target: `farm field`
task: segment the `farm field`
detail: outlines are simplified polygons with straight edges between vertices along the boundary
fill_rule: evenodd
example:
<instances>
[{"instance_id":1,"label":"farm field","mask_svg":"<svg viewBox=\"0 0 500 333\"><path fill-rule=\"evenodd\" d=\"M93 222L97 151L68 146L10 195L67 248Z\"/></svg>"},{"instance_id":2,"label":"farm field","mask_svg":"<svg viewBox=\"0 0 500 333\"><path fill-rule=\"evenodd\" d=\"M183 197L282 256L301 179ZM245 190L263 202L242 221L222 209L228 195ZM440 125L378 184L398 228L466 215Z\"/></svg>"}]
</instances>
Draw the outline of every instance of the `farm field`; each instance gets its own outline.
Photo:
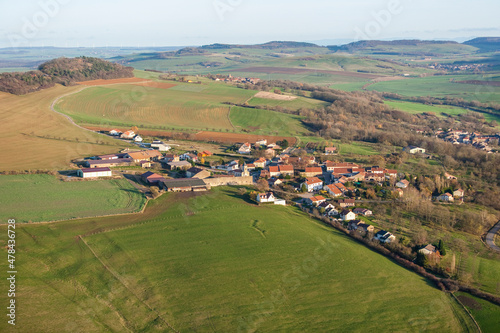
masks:
<instances>
[{"instance_id":1,"label":"farm field","mask_svg":"<svg viewBox=\"0 0 500 333\"><path fill-rule=\"evenodd\" d=\"M478 323L483 333L493 333L498 332L498 327L500 327L500 307L485 300L460 292L455 293L455 295L470 312Z\"/></svg>"},{"instance_id":2,"label":"farm field","mask_svg":"<svg viewBox=\"0 0 500 333\"><path fill-rule=\"evenodd\" d=\"M265 134L289 136L302 135L305 133L309 132L302 124L299 116L259 109L255 109L239 107L232 107L230 116L232 124L239 130L244 129L249 131L253 134Z\"/></svg>"},{"instance_id":3,"label":"farm field","mask_svg":"<svg viewBox=\"0 0 500 333\"><path fill-rule=\"evenodd\" d=\"M64 182L59 180L54 176L42 174L43 175L6 175L0 176L0 221L4 222L9 218L15 218L17 222L32 222L64 220L92 216L135 212L141 209L145 202L145 197L124 179L91 181L82 181Z\"/></svg>"},{"instance_id":4,"label":"farm field","mask_svg":"<svg viewBox=\"0 0 500 333\"><path fill-rule=\"evenodd\" d=\"M127 145L123 142L76 127L65 117L54 112L50 108L51 103L59 96L79 90L81 86L65 87L59 85L52 88L22 96L18 96L0 92L0 116L7 125L0 134L4 149L5 158L0 159L0 171L39 169L61 169L69 166L70 160L84 156L116 152Z\"/></svg>"},{"instance_id":5,"label":"farm field","mask_svg":"<svg viewBox=\"0 0 500 333\"><path fill-rule=\"evenodd\" d=\"M129 126L183 129L187 128L208 129L233 129L229 119L229 106L220 103L225 102L242 103L254 95L254 91L240 89L225 84L209 83L200 85L184 83L180 83L169 89L163 89L146 86L126 85L119 85L88 88L77 94L65 97L57 105L57 109L70 116L78 123L120 126Z\"/></svg>"},{"instance_id":6,"label":"farm field","mask_svg":"<svg viewBox=\"0 0 500 333\"><path fill-rule=\"evenodd\" d=\"M108 331L169 331L167 325L180 332L189 331L351 331L462 331L449 297L416 275L358 244L346 236L320 225L294 208L271 206L255 207L248 204L231 188L226 187L193 197L190 193L168 194L150 202L144 214L90 219L43 225L18 225L17 240L24 247L19 251L18 272L27 272L18 286L19 315L25 330L47 332L76 331L83 326L87 332ZM6 243L5 226L1 226L0 243ZM5 330L7 322L1 321L0 330ZM6 270L5 261L0 264L0 269ZM0 299L4 303L7 295L1 294Z\"/></svg>"},{"instance_id":7,"label":"farm field","mask_svg":"<svg viewBox=\"0 0 500 333\"><path fill-rule=\"evenodd\" d=\"M476 78L480 79L481 75L449 75L445 76L435 76L419 78L412 78L403 80L379 82L373 84L366 88L369 90L374 90L384 92L391 92L400 94L404 96L420 96L447 97L462 98L466 100L477 100L486 103L496 103L500 102L500 87L482 86L478 85L455 83L451 82L452 78L457 81L464 80L471 80Z\"/></svg>"},{"instance_id":8,"label":"farm field","mask_svg":"<svg viewBox=\"0 0 500 333\"><path fill-rule=\"evenodd\" d=\"M290 109L297 110L301 108L312 108L312 109L320 107L329 105L329 103L314 99L313 98L299 97L293 100L288 101L284 100L271 99L267 98L253 97L248 102L249 105L256 106L267 106L271 107L280 106L284 108Z\"/></svg>"}]
</instances>

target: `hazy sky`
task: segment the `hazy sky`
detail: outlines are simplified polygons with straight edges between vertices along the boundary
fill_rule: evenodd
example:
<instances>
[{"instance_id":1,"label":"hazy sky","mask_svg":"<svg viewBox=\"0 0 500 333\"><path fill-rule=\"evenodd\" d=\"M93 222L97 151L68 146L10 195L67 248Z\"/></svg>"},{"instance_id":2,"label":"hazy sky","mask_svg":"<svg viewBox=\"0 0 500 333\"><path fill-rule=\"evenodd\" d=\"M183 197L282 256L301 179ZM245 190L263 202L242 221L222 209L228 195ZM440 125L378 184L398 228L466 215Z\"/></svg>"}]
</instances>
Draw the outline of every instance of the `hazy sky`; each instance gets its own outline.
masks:
<instances>
[{"instance_id":1,"label":"hazy sky","mask_svg":"<svg viewBox=\"0 0 500 333\"><path fill-rule=\"evenodd\" d=\"M348 1L326 0L175 0L122 0L118 1L102 0L26 0L20 1L0 0L0 47L35 46L139 46L178 46L217 43L259 43L275 40L309 41L346 39L351 40L408 38L431 39L459 39L483 36L500 36L500 0L478 0L474 1L458 0L354 0Z\"/></svg>"}]
</instances>

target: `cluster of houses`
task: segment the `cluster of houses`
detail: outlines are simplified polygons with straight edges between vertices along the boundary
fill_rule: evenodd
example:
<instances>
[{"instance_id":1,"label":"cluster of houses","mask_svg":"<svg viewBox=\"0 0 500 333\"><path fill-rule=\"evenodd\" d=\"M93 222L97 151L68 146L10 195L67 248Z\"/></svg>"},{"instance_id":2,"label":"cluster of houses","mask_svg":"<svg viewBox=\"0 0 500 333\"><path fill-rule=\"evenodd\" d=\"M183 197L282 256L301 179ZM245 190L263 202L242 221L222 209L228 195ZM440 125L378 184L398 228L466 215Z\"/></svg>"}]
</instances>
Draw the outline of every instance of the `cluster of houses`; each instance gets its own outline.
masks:
<instances>
[{"instance_id":1,"label":"cluster of houses","mask_svg":"<svg viewBox=\"0 0 500 333\"><path fill-rule=\"evenodd\" d=\"M485 151L489 153L493 153L493 148L489 144L493 142L499 144L500 134L492 135L483 135L479 133L455 130L450 130L445 131L439 130L435 132L436 137L456 145L462 144L471 145L476 148Z\"/></svg>"},{"instance_id":2,"label":"cluster of houses","mask_svg":"<svg viewBox=\"0 0 500 333\"><path fill-rule=\"evenodd\" d=\"M235 83L245 83L256 84L262 80L258 78L248 77L234 77L230 74L226 76L219 76L219 75L214 78L215 81L219 81Z\"/></svg>"},{"instance_id":3,"label":"cluster of houses","mask_svg":"<svg viewBox=\"0 0 500 333\"><path fill-rule=\"evenodd\" d=\"M277 150L283 150L281 149L283 148L275 143L270 143L269 145L266 139L262 139L257 141L252 145L252 144L248 142L244 143L239 147L238 152L240 154L247 155L252 153L252 148L256 149L260 149L261 147L265 147L266 149L265 153L266 155L275 156Z\"/></svg>"}]
</instances>

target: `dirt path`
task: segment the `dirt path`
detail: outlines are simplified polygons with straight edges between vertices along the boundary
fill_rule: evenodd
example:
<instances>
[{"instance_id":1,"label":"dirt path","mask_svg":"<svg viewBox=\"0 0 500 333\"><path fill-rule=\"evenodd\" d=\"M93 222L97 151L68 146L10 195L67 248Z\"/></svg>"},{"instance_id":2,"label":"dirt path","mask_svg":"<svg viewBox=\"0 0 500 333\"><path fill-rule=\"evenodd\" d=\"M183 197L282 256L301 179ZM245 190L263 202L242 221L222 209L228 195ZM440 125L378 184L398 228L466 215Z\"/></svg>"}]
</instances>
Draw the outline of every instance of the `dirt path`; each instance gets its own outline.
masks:
<instances>
[{"instance_id":1,"label":"dirt path","mask_svg":"<svg viewBox=\"0 0 500 333\"><path fill-rule=\"evenodd\" d=\"M498 252L500 252L500 247L495 244L495 235L500 232L500 221L491 229L490 230L486 236L486 243L489 247Z\"/></svg>"},{"instance_id":2,"label":"dirt path","mask_svg":"<svg viewBox=\"0 0 500 333\"><path fill-rule=\"evenodd\" d=\"M367 87L374 84L381 82L397 80L402 80L406 78L404 77L398 76L394 76L392 77L382 77L371 80L370 82L362 86L362 90L366 90Z\"/></svg>"}]
</instances>

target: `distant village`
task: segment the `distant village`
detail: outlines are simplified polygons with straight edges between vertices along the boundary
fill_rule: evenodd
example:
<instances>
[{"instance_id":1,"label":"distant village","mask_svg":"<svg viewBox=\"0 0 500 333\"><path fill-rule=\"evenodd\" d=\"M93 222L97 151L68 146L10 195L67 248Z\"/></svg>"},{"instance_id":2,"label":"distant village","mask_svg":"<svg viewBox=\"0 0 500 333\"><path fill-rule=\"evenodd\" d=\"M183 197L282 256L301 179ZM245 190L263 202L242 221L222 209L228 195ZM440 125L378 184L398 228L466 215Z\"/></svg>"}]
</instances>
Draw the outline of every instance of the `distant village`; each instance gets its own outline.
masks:
<instances>
[{"instance_id":1,"label":"distant village","mask_svg":"<svg viewBox=\"0 0 500 333\"><path fill-rule=\"evenodd\" d=\"M323 151L312 154L301 148L289 147L285 148L274 142L269 142L265 139L234 145L224 157L233 157L221 164L221 157L209 151L190 151L174 154L170 152L172 148L169 144L159 140L147 143L132 130L121 132L113 129L107 133L114 137L135 142L142 150L129 150L114 154L94 156L80 162L81 167L77 172L77 176L84 179L92 179L112 176L123 168L132 167L146 170L136 175L144 186L155 188L160 192L190 192L207 191L216 186L235 185L255 187L259 190L251 192L251 198L257 205L298 205L312 209L322 216L345 224L349 230L355 230L361 233L374 233L374 238L380 241L389 243L395 239L394 235L384 230L375 233L375 228L365 218L373 215L372 211L362 206L363 202L371 199L366 192L372 187L377 187L386 200L397 200L403 196L410 183L406 175L392 169L382 168L378 166L364 166L350 162L337 162L333 161L338 149L333 146L324 147ZM457 189L452 193L447 193L434 197L434 200L448 203L464 199L464 190ZM426 154L425 149L414 146L409 146L404 149L408 154ZM447 174L448 179L453 179L452 175ZM258 151L261 157L254 157Z\"/></svg>"},{"instance_id":2,"label":"distant village","mask_svg":"<svg viewBox=\"0 0 500 333\"><path fill-rule=\"evenodd\" d=\"M448 142L455 144L460 144L471 145L476 148L490 153L496 152L497 151L500 138L500 134L492 135L483 135L479 133L473 133L465 131L453 130L439 130L435 132L436 137ZM491 147L493 143L494 147Z\"/></svg>"}]
</instances>

